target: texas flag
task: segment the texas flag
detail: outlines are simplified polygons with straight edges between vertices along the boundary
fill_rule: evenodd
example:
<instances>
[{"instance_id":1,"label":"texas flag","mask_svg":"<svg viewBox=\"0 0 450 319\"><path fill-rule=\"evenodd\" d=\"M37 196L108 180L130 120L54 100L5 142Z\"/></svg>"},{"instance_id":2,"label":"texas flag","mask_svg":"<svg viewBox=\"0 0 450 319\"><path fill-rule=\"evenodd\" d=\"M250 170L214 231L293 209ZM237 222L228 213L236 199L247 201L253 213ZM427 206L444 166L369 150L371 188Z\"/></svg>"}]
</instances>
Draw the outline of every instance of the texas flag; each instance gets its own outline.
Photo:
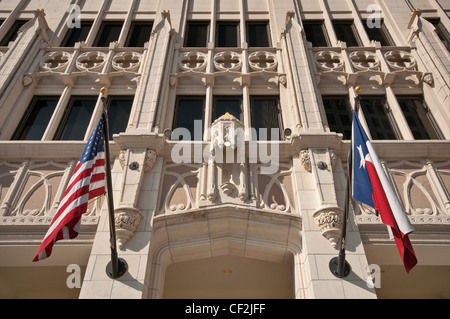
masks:
<instances>
[{"instance_id":1,"label":"texas flag","mask_svg":"<svg viewBox=\"0 0 450 319\"><path fill-rule=\"evenodd\" d=\"M374 208L380 215L382 222L389 228L394 239L403 262L405 269L408 272L418 263L412 246L407 235L415 230L409 220L409 219L384 170L373 147L360 123L356 112L353 112L352 150L353 154L353 199Z\"/></svg>"}]
</instances>

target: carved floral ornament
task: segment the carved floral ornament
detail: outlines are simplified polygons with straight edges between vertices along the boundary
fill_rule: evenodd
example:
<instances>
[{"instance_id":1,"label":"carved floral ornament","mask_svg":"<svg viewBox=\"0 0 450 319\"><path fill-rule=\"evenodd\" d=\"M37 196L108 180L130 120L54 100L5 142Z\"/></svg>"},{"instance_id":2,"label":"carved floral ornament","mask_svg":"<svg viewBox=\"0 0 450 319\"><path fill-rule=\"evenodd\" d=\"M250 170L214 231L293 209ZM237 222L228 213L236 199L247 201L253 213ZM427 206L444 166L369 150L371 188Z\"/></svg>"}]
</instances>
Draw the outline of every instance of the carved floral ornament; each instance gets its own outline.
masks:
<instances>
[{"instance_id":1,"label":"carved floral ornament","mask_svg":"<svg viewBox=\"0 0 450 319\"><path fill-rule=\"evenodd\" d=\"M107 55L104 53L100 51L89 51L91 52L86 52L81 54L77 59L76 61L76 65L79 70L86 71L99 71L104 65L107 59Z\"/></svg>"}]
</instances>

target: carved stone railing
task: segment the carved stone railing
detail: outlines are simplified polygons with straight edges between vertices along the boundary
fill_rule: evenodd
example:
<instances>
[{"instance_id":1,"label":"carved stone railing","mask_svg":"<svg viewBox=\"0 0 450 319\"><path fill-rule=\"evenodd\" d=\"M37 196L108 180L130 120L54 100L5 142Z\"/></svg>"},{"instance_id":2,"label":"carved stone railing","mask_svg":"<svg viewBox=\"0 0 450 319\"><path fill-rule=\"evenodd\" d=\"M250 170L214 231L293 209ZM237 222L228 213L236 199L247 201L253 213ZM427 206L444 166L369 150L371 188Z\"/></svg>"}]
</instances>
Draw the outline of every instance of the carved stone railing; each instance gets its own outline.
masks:
<instances>
[{"instance_id":1,"label":"carved stone railing","mask_svg":"<svg viewBox=\"0 0 450 319\"><path fill-rule=\"evenodd\" d=\"M212 84L215 77L235 76L241 84L248 84L252 77L262 76L275 78L274 83L284 82L286 78L284 74L278 73L280 62L277 55L277 49L273 48L267 48L263 50L257 50L236 48L218 49L198 49L182 48L175 52L175 58L178 62L176 71L171 74L170 80L172 85L178 83L178 80L184 77L188 77L195 75L202 77L205 84Z\"/></svg>"},{"instance_id":2,"label":"carved stone railing","mask_svg":"<svg viewBox=\"0 0 450 319\"><path fill-rule=\"evenodd\" d=\"M394 83L399 84L406 83L414 85L421 85L423 81L429 85L432 80L429 73L422 73L418 68L418 64L410 47L385 47L379 48L375 47L343 48L336 47L318 48L310 48L311 56L316 69L316 78L319 84L341 84L345 85L358 83L358 85L376 85L380 86L387 85Z\"/></svg>"},{"instance_id":3,"label":"carved stone railing","mask_svg":"<svg viewBox=\"0 0 450 319\"><path fill-rule=\"evenodd\" d=\"M38 83L40 78L51 75L56 76L60 76L65 84L73 85L77 77L88 75L98 77L99 81L102 85L109 86L113 78L120 75L130 75L135 81L140 72L141 67L143 64L143 55L145 48L117 48L113 45L108 48L100 48L84 47L82 42L73 48L47 48L43 53L35 70L24 75L24 84Z\"/></svg>"}]
</instances>

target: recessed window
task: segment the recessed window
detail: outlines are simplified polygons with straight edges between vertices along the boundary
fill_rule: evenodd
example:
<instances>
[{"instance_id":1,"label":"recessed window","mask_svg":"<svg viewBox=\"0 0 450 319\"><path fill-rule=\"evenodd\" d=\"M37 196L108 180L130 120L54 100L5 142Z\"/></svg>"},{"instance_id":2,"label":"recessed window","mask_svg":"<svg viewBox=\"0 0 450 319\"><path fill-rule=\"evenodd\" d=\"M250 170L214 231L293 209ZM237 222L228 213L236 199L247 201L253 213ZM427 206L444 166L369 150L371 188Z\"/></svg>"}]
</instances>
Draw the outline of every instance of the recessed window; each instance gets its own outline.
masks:
<instances>
[{"instance_id":1,"label":"recessed window","mask_svg":"<svg viewBox=\"0 0 450 319\"><path fill-rule=\"evenodd\" d=\"M281 113L279 103L279 98L276 96L250 96L251 108L251 122L252 126L256 131L256 136L253 136L253 139L262 140L279 140L281 135L282 125ZM276 134L271 134L275 132L271 129L276 129Z\"/></svg>"},{"instance_id":2,"label":"recessed window","mask_svg":"<svg viewBox=\"0 0 450 319\"><path fill-rule=\"evenodd\" d=\"M117 134L126 130L132 106L134 98L133 96L108 96L108 113L109 135L109 139L112 140L113 134Z\"/></svg>"},{"instance_id":3,"label":"recessed window","mask_svg":"<svg viewBox=\"0 0 450 319\"><path fill-rule=\"evenodd\" d=\"M21 120L12 138L14 140L41 140L51 118L54 112L59 99L59 97L53 96L36 96L31 102L27 110Z\"/></svg>"},{"instance_id":4,"label":"recessed window","mask_svg":"<svg viewBox=\"0 0 450 319\"><path fill-rule=\"evenodd\" d=\"M62 42L61 47L73 47L77 42L81 42L86 40L92 26L93 22L91 21L81 21L80 24L80 28L72 27L74 28L69 28L67 33L65 37Z\"/></svg>"},{"instance_id":5,"label":"recessed window","mask_svg":"<svg viewBox=\"0 0 450 319\"><path fill-rule=\"evenodd\" d=\"M205 102L205 96L181 96L177 98L177 100L174 114L173 129L173 133L172 139L177 140L203 140L203 126ZM175 131L178 127L184 129ZM181 134L174 134L179 133Z\"/></svg>"},{"instance_id":6,"label":"recessed window","mask_svg":"<svg viewBox=\"0 0 450 319\"><path fill-rule=\"evenodd\" d=\"M222 96L214 96L213 115L213 121L225 114L228 113L232 115L239 120L243 122L242 113L242 97Z\"/></svg>"},{"instance_id":7,"label":"recessed window","mask_svg":"<svg viewBox=\"0 0 450 319\"><path fill-rule=\"evenodd\" d=\"M270 47L271 45L269 27L269 23L266 21L251 21L246 23L247 33L247 42L249 47Z\"/></svg>"},{"instance_id":8,"label":"recessed window","mask_svg":"<svg viewBox=\"0 0 450 319\"><path fill-rule=\"evenodd\" d=\"M351 139L352 125L351 110L348 98L347 96L322 96L323 103L327 119L328 124L330 131L344 134L343 135L343 139Z\"/></svg>"},{"instance_id":9,"label":"recessed window","mask_svg":"<svg viewBox=\"0 0 450 319\"><path fill-rule=\"evenodd\" d=\"M361 44L355 27L352 20L334 20L333 22L333 26L337 39L341 41L346 43L348 47L360 46Z\"/></svg>"},{"instance_id":10,"label":"recessed window","mask_svg":"<svg viewBox=\"0 0 450 319\"><path fill-rule=\"evenodd\" d=\"M425 106L421 97L397 96L397 100L400 106L406 120L413 135L415 139L419 140L426 139L439 139L439 135L438 133L437 126L433 125L434 119L426 106Z\"/></svg>"},{"instance_id":11,"label":"recessed window","mask_svg":"<svg viewBox=\"0 0 450 319\"><path fill-rule=\"evenodd\" d=\"M83 140L97 101L97 97L84 96L80 97L72 97L65 111L62 119L54 139L57 140Z\"/></svg>"},{"instance_id":12,"label":"recessed window","mask_svg":"<svg viewBox=\"0 0 450 319\"><path fill-rule=\"evenodd\" d=\"M216 27L216 47L238 47L239 39L239 22L230 22L218 21Z\"/></svg>"},{"instance_id":13,"label":"recessed window","mask_svg":"<svg viewBox=\"0 0 450 319\"><path fill-rule=\"evenodd\" d=\"M389 35L387 28L383 22L384 21L379 21L379 24L373 24L370 20L366 20L361 22L363 23L365 29L368 36L371 41L378 41L383 46L390 46L394 45L393 41Z\"/></svg>"},{"instance_id":14,"label":"recessed window","mask_svg":"<svg viewBox=\"0 0 450 319\"><path fill-rule=\"evenodd\" d=\"M104 21L101 26L98 33L93 45L95 47L109 47L110 43L116 41L118 41L122 28L123 24L123 21Z\"/></svg>"},{"instance_id":15,"label":"recessed window","mask_svg":"<svg viewBox=\"0 0 450 319\"><path fill-rule=\"evenodd\" d=\"M365 96L361 97L360 104L366 121L369 128L372 139L381 140L390 140L397 139L397 136L394 130L393 120L388 112L385 98L377 96Z\"/></svg>"},{"instance_id":16,"label":"recessed window","mask_svg":"<svg viewBox=\"0 0 450 319\"><path fill-rule=\"evenodd\" d=\"M313 47L325 47L329 45L326 33L326 29L324 24L323 21L319 20L304 20L303 22L303 26L306 36L307 41L311 42Z\"/></svg>"},{"instance_id":17,"label":"recessed window","mask_svg":"<svg viewBox=\"0 0 450 319\"><path fill-rule=\"evenodd\" d=\"M185 40L184 47L206 47L208 42L209 22L205 21L189 21L187 23L185 36Z\"/></svg>"},{"instance_id":18,"label":"recessed window","mask_svg":"<svg viewBox=\"0 0 450 319\"><path fill-rule=\"evenodd\" d=\"M0 46L8 46L9 42L11 42L15 41L18 35L18 33L19 29L29 20L16 20L3 38L1 42L0 41Z\"/></svg>"},{"instance_id":19,"label":"recessed window","mask_svg":"<svg viewBox=\"0 0 450 319\"><path fill-rule=\"evenodd\" d=\"M127 47L144 47L144 44L149 41L151 33L153 27L153 23L152 22L134 21L131 25L125 45Z\"/></svg>"}]
</instances>

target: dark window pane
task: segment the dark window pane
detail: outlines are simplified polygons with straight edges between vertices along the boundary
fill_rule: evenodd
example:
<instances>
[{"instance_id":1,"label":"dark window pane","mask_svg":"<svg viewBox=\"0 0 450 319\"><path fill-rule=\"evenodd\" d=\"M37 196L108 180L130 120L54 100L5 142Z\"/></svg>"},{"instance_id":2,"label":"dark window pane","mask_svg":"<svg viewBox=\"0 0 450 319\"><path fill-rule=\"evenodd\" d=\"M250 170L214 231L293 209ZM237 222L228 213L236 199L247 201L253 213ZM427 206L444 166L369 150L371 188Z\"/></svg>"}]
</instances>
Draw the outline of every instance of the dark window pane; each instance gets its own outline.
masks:
<instances>
[{"instance_id":1,"label":"dark window pane","mask_svg":"<svg viewBox=\"0 0 450 319\"><path fill-rule=\"evenodd\" d=\"M252 126L256 131L256 139L261 140L274 140L279 139L282 128L281 119L281 113L279 107L279 102L277 97L251 97L251 104ZM278 136L272 136L271 131L272 127L278 129ZM266 134L263 134L265 130Z\"/></svg>"},{"instance_id":2,"label":"dark window pane","mask_svg":"<svg viewBox=\"0 0 450 319\"><path fill-rule=\"evenodd\" d=\"M228 112L230 114L242 121L241 102L241 98L231 97L216 97L214 101L213 120L213 121L220 117Z\"/></svg>"},{"instance_id":3,"label":"dark window pane","mask_svg":"<svg viewBox=\"0 0 450 319\"><path fill-rule=\"evenodd\" d=\"M80 24L80 28L72 27L74 28L69 28L67 33L61 45L63 47L72 47L76 44L74 43L85 41L87 37L92 26L92 21L82 21Z\"/></svg>"},{"instance_id":4,"label":"dark window pane","mask_svg":"<svg viewBox=\"0 0 450 319\"><path fill-rule=\"evenodd\" d=\"M352 124L351 121L350 106L348 101L348 97L330 96L323 96L322 98L329 127L331 131L343 134L343 139L350 139L351 137Z\"/></svg>"},{"instance_id":5,"label":"dark window pane","mask_svg":"<svg viewBox=\"0 0 450 319\"><path fill-rule=\"evenodd\" d=\"M366 32L368 36L371 41L376 41L380 42L382 46L389 46L393 45L392 41L389 36L386 29L385 25L381 21L379 27L376 25L371 25L370 21L368 20L362 22L365 28Z\"/></svg>"},{"instance_id":6,"label":"dark window pane","mask_svg":"<svg viewBox=\"0 0 450 319\"><path fill-rule=\"evenodd\" d=\"M92 114L96 104L97 98L95 97L76 97L71 99L59 127L56 135L54 140L83 140L88 126L91 119Z\"/></svg>"},{"instance_id":7,"label":"dark window pane","mask_svg":"<svg viewBox=\"0 0 450 319\"><path fill-rule=\"evenodd\" d=\"M269 31L268 22L248 22L247 25L247 40L249 47L269 47L270 45Z\"/></svg>"},{"instance_id":8,"label":"dark window pane","mask_svg":"<svg viewBox=\"0 0 450 319\"><path fill-rule=\"evenodd\" d=\"M6 34L0 43L0 46L8 46L9 42L15 41L16 37L17 39L19 29L27 22L29 21L27 20L16 20L10 29Z\"/></svg>"},{"instance_id":9,"label":"dark window pane","mask_svg":"<svg viewBox=\"0 0 450 319\"><path fill-rule=\"evenodd\" d=\"M125 46L128 47L144 47L144 44L149 41L151 32L153 27L153 23L151 22L133 22L131 25L127 40Z\"/></svg>"},{"instance_id":10,"label":"dark window pane","mask_svg":"<svg viewBox=\"0 0 450 319\"><path fill-rule=\"evenodd\" d=\"M203 123L201 126L201 132L197 126L197 131L195 131L195 120L203 122L205 100L203 96L201 97L179 97L177 103L174 116L173 129L180 128L184 128L189 131L191 140L203 140ZM182 140L184 136L174 136L174 139Z\"/></svg>"},{"instance_id":11,"label":"dark window pane","mask_svg":"<svg viewBox=\"0 0 450 319\"><path fill-rule=\"evenodd\" d=\"M238 22L219 22L217 23L217 27L216 46L219 47L236 47L238 46L239 24Z\"/></svg>"},{"instance_id":12,"label":"dark window pane","mask_svg":"<svg viewBox=\"0 0 450 319\"><path fill-rule=\"evenodd\" d=\"M205 22L189 21L187 25L185 37L185 47L207 47L208 36L209 22Z\"/></svg>"},{"instance_id":13,"label":"dark window pane","mask_svg":"<svg viewBox=\"0 0 450 319\"><path fill-rule=\"evenodd\" d=\"M109 47L110 43L118 40L122 29L123 23L122 21L106 21L108 22L103 22L102 26L100 27L99 32L93 46L96 47Z\"/></svg>"},{"instance_id":14,"label":"dark window pane","mask_svg":"<svg viewBox=\"0 0 450 319\"><path fill-rule=\"evenodd\" d=\"M361 108L363 112L372 137L372 139L384 140L397 139L395 134L391 123L386 112L385 102L385 98L375 97L365 97L360 100Z\"/></svg>"},{"instance_id":15,"label":"dark window pane","mask_svg":"<svg viewBox=\"0 0 450 319\"><path fill-rule=\"evenodd\" d=\"M311 42L313 47L323 47L328 46L327 38L326 37L325 32L325 28L323 24L323 21L303 21L303 24L304 30L306 34L306 39L310 42Z\"/></svg>"},{"instance_id":16,"label":"dark window pane","mask_svg":"<svg viewBox=\"0 0 450 319\"><path fill-rule=\"evenodd\" d=\"M117 134L125 131L127 126L133 102L133 97L111 97L110 95L109 100L108 116L109 130L109 139L112 140L113 134Z\"/></svg>"},{"instance_id":17,"label":"dark window pane","mask_svg":"<svg viewBox=\"0 0 450 319\"><path fill-rule=\"evenodd\" d=\"M13 136L12 140L41 140L44 133L53 114L59 99L58 97L36 97L31 103L28 109L24 115L16 131Z\"/></svg>"},{"instance_id":18,"label":"dark window pane","mask_svg":"<svg viewBox=\"0 0 450 319\"><path fill-rule=\"evenodd\" d=\"M353 22L351 21L333 21L333 24L334 30L336 34L337 39L343 42L346 42L347 46L351 47L352 46L359 46L360 44L359 42L353 26Z\"/></svg>"},{"instance_id":19,"label":"dark window pane","mask_svg":"<svg viewBox=\"0 0 450 319\"><path fill-rule=\"evenodd\" d=\"M426 111L423 105L421 98L413 97L396 97L403 113L411 131L415 139L438 139L439 137L429 119Z\"/></svg>"}]
</instances>

